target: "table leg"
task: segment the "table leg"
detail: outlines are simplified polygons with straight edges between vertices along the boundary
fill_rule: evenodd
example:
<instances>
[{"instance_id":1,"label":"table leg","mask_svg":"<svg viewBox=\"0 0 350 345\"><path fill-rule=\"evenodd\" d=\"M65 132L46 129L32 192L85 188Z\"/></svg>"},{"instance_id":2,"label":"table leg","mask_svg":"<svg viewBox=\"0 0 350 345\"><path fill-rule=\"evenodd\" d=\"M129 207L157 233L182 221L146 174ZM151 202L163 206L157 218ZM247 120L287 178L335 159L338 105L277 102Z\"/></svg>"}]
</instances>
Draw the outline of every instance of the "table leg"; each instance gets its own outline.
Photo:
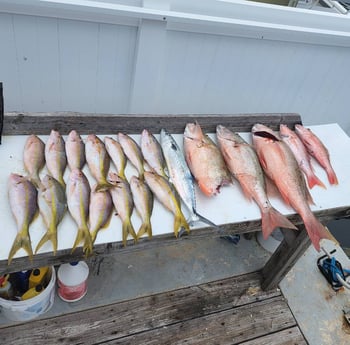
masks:
<instances>
[{"instance_id":1,"label":"table leg","mask_svg":"<svg viewBox=\"0 0 350 345\"><path fill-rule=\"evenodd\" d=\"M279 283L309 246L311 242L303 224L298 227L300 231L282 230L284 236L283 240L262 269L262 279L261 286L263 290L275 289Z\"/></svg>"}]
</instances>

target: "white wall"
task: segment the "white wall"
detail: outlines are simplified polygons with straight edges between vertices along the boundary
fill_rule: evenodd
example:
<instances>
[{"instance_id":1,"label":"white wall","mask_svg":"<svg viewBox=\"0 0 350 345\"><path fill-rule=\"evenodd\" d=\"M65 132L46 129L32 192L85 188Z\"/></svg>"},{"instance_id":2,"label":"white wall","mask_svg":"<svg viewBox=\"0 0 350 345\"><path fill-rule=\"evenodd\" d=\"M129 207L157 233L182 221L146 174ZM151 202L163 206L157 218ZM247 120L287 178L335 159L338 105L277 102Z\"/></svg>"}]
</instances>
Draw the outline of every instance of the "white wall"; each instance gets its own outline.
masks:
<instances>
[{"instance_id":1,"label":"white wall","mask_svg":"<svg viewBox=\"0 0 350 345\"><path fill-rule=\"evenodd\" d=\"M73 111L101 113L216 113L281 112L299 112L306 124L337 122L350 134L350 118L348 114L350 43L350 18L334 21L334 31L329 22L338 19L333 15L319 18L321 24L316 23L318 14L310 13L312 28L300 29L306 13L301 11L292 14L300 20L299 27L292 27L285 11L287 26L280 23L251 22L252 12L244 8L248 21L244 22L231 17L208 17L209 10L204 5L199 14L171 11L172 3L168 2L165 11L143 10L141 14L130 6L114 7L108 12L88 8L86 13L71 11L67 14L57 15L48 11L44 13L19 14L31 11L3 6L0 0L0 80L4 82L5 111ZM266 6L259 4L262 18L266 16ZM269 12L276 10L281 23L281 8L276 6ZM186 2L178 1L174 7L178 11ZM143 3L154 7L155 0ZM208 7L214 2L206 0Z\"/></svg>"}]
</instances>

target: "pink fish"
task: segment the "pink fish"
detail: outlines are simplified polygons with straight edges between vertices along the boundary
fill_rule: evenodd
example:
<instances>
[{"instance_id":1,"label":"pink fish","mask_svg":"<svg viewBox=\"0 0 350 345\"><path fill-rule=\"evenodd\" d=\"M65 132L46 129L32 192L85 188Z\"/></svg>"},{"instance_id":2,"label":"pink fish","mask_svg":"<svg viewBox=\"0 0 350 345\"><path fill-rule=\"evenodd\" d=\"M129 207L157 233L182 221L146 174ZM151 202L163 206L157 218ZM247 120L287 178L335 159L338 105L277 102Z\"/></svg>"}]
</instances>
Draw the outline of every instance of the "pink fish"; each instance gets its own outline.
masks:
<instances>
[{"instance_id":1,"label":"pink fish","mask_svg":"<svg viewBox=\"0 0 350 345\"><path fill-rule=\"evenodd\" d=\"M307 188L306 183L299 168L298 164L289 148L281 139L278 134L269 128L261 124L257 124L252 127L253 140L254 146L256 150L262 167L268 177L274 182L286 203L293 207L303 220L305 227L312 242L318 252L320 249L320 239L327 239L334 240L334 238L318 220L314 215L309 207L309 203L313 203L312 198Z\"/></svg>"},{"instance_id":2,"label":"pink fish","mask_svg":"<svg viewBox=\"0 0 350 345\"><path fill-rule=\"evenodd\" d=\"M281 123L280 128L280 134L282 139L289 147L293 153L297 161L300 168L304 173L307 179L309 188L313 188L316 185L326 188L322 181L316 176L310 162L310 157L303 143L299 137L295 132L288 128L289 127Z\"/></svg>"},{"instance_id":3,"label":"pink fish","mask_svg":"<svg viewBox=\"0 0 350 345\"><path fill-rule=\"evenodd\" d=\"M325 170L330 184L333 185L338 185L338 180L336 174L331 164L330 159L329 153L327 149L321 141L311 130L306 128L301 125L295 125L295 130L297 134L300 138L304 144L309 154L314 157Z\"/></svg>"}]
</instances>

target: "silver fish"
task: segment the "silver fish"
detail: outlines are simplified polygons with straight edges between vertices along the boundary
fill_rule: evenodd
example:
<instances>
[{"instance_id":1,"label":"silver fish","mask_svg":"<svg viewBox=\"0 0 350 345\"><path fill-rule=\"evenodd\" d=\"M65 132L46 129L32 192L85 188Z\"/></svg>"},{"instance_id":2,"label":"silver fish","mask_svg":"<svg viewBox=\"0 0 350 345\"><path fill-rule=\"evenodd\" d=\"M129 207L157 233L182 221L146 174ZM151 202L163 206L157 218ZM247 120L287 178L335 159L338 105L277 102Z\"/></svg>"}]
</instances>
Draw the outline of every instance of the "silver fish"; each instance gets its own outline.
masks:
<instances>
[{"instance_id":1,"label":"silver fish","mask_svg":"<svg viewBox=\"0 0 350 345\"><path fill-rule=\"evenodd\" d=\"M45 157L47 169L50 175L54 177L58 182L60 182L63 187L65 187L65 183L63 177L64 172L67 164L67 161L65 149L65 144L64 140L58 131L52 130L45 146Z\"/></svg>"},{"instance_id":2,"label":"silver fish","mask_svg":"<svg viewBox=\"0 0 350 345\"><path fill-rule=\"evenodd\" d=\"M90 191L91 191L88 180L85 175L80 169L75 169L70 173L67 185L67 191L66 189L68 208L70 213L77 225L78 229L76 239L72 248L72 253L82 240L83 242L84 240L83 249L87 256L93 252L91 236L88 227L88 215L89 209Z\"/></svg>"},{"instance_id":3,"label":"silver fish","mask_svg":"<svg viewBox=\"0 0 350 345\"><path fill-rule=\"evenodd\" d=\"M24 148L23 157L24 169L28 172L29 176L28 177L33 184L38 188L40 181L39 174L40 170L44 167L45 163L45 144L40 138L35 135L30 135L27 139Z\"/></svg>"},{"instance_id":4,"label":"silver fish","mask_svg":"<svg viewBox=\"0 0 350 345\"><path fill-rule=\"evenodd\" d=\"M8 192L10 207L17 225L17 235L10 250L8 260L8 264L10 264L15 253L22 247L28 254L30 259L32 260L33 254L29 230L30 225L34 219L38 209L37 202L37 191L34 185L29 180L22 176L17 174L11 173L8 180Z\"/></svg>"},{"instance_id":5,"label":"silver fish","mask_svg":"<svg viewBox=\"0 0 350 345\"><path fill-rule=\"evenodd\" d=\"M35 252L39 250L45 242L50 241L52 242L54 255L56 254L57 248L57 229L58 225L62 220L64 215L67 208L67 203L65 191L61 184L55 179L49 175L45 175L40 184L38 196L38 202L40 213L44 221L47 231L41 239L36 247Z\"/></svg>"},{"instance_id":6,"label":"silver fish","mask_svg":"<svg viewBox=\"0 0 350 345\"><path fill-rule=\"evenodd\" d=\"M151 216L153 208L153 195L151 191L146 183L135 176L130 177L130 186L132 194L135 207L137 212L140 216L142 220L142 224L140 228L137 233L138 238L142 236L143 234L147 233L150 238L152 237L152 233Z\"/></svg>"},{"instance_id":7,"label":"silver fish","mask_svg":"<svg viewBox=\"0 0 350 345\"><path fill-rule=\"evenodd\" d=\"M113 186L107 182L107 176L110 164L110 158L106 150L104 143L94 134L90 134L87 138L86 143L86 158L87 164L91 173L97 182L95 189L97 191L107 190Z\"/></svg>"},{"instance_id":8,"label":"silver fish","mask_svg":"<svg viewBox=\"0 0 350 345\"><path fill-rule=\"evenodd\" d=\"M147 184L156 197L162 204L164 207L174 214L174 233L177 238L180 235L185 231L188 233L190 232L189 226L181 210L180 202L177 197L175 192L172 187L169 181L164 177L154 172L145 171L144 176Z\"/></svg>"},{"instance_id":9,"label":"silver fish","mask_svg":"<svg viewBox=\"0 0 350 345\"><path fill-rule=\"evenodd\" d=\"M166 177L165 171L166 164L161 147L159 143L152 133L146 129L144 129L141 134L141 148L142 154L145 160L151 169L158 174L162 176Z\"/></svg>"},{"instance_id":10,"label":"silver fish","mask_svg":"<svg viewBox=\"0 0 350 345\"><path fill-rule=\"evenodd\" d=\"M89 225L93 244L94 243L98 234L99 230L107 226L111 218L113 206L112 199L109 190L97 192L93 189L91 192L90 198L89 213Z\"/></svg>"},{"instance_id":11,"label":"silver fish","mask_svg":"<svg viewBox=\"0 0 350 345\"><path fill-rule=\"evenodd\" d=\"M129 136L120 132L117 136L119 142L122 147L125 154L128 159L132 164L138 171L139 175L140 178L143 179L144 169L144 161L141 150L138 144Z\"/></svg>"},{"instance_id":12,"label":"silver fish","mask_svg":"<svg viewBox=\"0 0 350 345\"><path fill-rule=\"evenodd\" d=\"M201 215L196 212L196 198L194 184L194 180L185 160L183 153L174 139L168 132L167 130L163 128L160 134L160 142L166 162L170 180L173 184L183 202L190 212L190 218L189 223L192 224L199 221L207 224L218 229L218 226Z\"/></svg>"},{"instance_id":13,"label":"silver fish","mask_svg":"<svg viewBox=\"0 0 350 345\"><path fill-rule=\"evenodd\" d=\"M129 234L137 241L137 236L135 232L134 228L131 222L131 216L133 211L134 205L129 184L127 181L116 174L110 171L109 176L109 181L114 187L109 190L111 194L113 203L122 222L122 238L124 246L126 246L127 238Z\"/></svg>"},{"instance_id":14,"label":"silver fish","mask_svg":"<svg viewBox=\"0 0 350 345\"><path fill-rule=\"evenodd\" d=\"M126 157L121 146L119 142L110 137L105 137L104 140L105 146L108 153L117 170L117 173L120 177L125 178L125 169L127 161Z\"/></svg>"},{"instance_id":15,"label":"silver fish","mask_svg":"<svg viewBox=\"0 0 350 345\"><path fill-rule=\"evenodd\" d=\"M67 160L70 170L76 169L80 169L81 170L85 164L85 145L82 139L76 130L72 130L69 134L65 143L65 145Z\"/></svg>"}]
</instances>

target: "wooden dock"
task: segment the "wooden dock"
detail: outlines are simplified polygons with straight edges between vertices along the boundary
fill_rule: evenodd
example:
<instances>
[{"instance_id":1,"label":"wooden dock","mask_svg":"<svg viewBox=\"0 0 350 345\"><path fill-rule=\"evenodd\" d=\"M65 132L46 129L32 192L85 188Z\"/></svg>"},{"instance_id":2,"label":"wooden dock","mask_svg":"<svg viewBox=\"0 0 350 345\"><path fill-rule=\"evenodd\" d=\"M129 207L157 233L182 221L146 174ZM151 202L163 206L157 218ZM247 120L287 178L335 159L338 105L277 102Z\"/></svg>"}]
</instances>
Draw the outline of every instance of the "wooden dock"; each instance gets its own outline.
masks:
<instances>
[{"instance_id":1,"label":"wooden dock","mask_svg":"<svg viewBox=\"0 0 350 345\"><path fill-rule=\"evenodd\" d=\"M278 289L263 291L260 284L262 274L258 271L247 274L189 287L120 302L82 311L0 328L1 342L12 345L29 344L33 345L46 344L145 344L230 344L259 345L265 344L274 345L296 345L307 344L285 299Z\"/></svg>"}]
</instances>

